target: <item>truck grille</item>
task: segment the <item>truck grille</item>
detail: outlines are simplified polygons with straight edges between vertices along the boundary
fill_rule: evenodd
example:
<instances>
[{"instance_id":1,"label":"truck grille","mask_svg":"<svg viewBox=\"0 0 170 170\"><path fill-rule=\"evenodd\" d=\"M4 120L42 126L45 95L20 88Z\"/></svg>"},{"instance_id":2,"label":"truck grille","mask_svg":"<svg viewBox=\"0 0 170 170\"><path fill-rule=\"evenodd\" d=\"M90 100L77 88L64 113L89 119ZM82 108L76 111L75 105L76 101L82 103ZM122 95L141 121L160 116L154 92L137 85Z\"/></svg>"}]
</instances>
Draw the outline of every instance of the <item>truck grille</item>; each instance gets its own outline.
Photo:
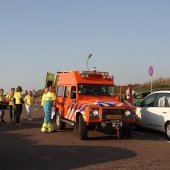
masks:
<instances>
[{"instance_id":1,"label":"truck grille","mask_svg":"<svg viewBox=\"0 0 170 170\"><path fill-rule=\"evenodd\" d=\"M103 109L102 112L102 118L105 119L121 119L123 115L124 111L123 109Z\"/></svg>"}]
</instances>

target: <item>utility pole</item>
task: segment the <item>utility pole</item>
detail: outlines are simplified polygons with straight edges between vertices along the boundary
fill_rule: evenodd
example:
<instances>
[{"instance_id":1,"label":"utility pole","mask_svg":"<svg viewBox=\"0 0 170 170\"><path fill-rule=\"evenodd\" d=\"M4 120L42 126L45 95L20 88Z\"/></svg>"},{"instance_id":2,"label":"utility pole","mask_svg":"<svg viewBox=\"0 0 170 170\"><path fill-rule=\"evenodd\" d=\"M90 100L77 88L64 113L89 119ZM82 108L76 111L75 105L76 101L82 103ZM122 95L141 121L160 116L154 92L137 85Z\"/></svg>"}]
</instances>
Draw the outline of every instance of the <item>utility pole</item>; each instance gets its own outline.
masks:
<instances>
[{"instance_id":1,"label":"utility pole","mask_svg":"<svg viewBox=\"0 0 170 170\"><path fill-rule=\"evenodd\" d=\"M87 71L89 71L89 63L88 62L92 55L93 54L89 54L88 58L87 59Z\"/></svg>"}]
</instances>

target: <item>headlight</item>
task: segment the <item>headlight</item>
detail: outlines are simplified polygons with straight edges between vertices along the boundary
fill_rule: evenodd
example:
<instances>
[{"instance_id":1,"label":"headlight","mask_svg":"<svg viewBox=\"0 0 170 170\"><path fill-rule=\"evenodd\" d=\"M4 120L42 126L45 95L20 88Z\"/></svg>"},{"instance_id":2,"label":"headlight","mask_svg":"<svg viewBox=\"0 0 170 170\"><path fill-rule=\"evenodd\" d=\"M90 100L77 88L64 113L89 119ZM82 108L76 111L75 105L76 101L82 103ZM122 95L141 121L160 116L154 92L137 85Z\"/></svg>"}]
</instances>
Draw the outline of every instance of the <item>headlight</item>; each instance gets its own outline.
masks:
<instances>
[{"instance_id":1,"label":"headlight","mask_svg":"<svg viewBox=\"0 0 170 170\"><path fill-rule=\"evenodd\" d=\"M128 116L132 113L128 110L125 111L125 116Z\"/></svg>"},{"instance_id":2,"label":"headlight","mask_svg":"<svg viewBox=\"0 0 170 170\"><path fill-rule=\"evenodd\" d=\"M99 118L99 109L90 109L90 118L93 118L91 119L95 118Z\"/></svg>"}]
</instances>

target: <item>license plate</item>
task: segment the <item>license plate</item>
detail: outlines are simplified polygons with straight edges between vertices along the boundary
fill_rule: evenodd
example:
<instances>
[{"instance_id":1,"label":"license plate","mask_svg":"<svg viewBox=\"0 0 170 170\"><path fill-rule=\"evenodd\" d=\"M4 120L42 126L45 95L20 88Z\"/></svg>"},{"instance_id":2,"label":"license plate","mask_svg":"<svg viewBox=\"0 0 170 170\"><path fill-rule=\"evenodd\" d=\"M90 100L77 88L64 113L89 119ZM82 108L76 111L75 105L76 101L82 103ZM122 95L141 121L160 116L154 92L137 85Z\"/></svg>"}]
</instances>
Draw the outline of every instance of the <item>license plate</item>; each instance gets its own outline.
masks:
<instances>
[{"instance_id":1,"label":"license plate","mask_svg":"<svg viewBox=\"0 0 170 170\"><path fill-rule=\"evenodd\" d=\"M112 127L122 127L122 123L121 122L117 123L118 122L112 122Z\"/></svg>"},{"instance_id":2,"label":"license plate","mask_svg":"<svg viewBox=\"0 0 170 170\"><path fill-rule=\"evenodd\" d=\"M106 115L106 118L109 119L122 119L122 115Z\"/></svg>"}]
</instances>

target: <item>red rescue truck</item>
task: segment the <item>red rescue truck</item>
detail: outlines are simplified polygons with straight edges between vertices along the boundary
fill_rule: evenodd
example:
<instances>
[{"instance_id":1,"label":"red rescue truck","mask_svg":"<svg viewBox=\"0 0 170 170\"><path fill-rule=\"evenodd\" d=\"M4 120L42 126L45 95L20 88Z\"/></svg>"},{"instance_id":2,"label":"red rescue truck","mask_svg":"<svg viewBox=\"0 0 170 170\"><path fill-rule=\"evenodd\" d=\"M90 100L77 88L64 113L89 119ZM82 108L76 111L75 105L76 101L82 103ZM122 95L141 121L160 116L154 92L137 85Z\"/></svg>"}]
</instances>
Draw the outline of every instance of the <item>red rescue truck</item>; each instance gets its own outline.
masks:
<instances>
[{"instance_id":1,"label":"red rescue truck","mask_svg":"<svg viewBox=\"0 0 170 170\"><path fill-rule=\"evenodd\" d=\"M46 86L56 86L56 91L57 99L55 103L56 113L55 119L56 121L56 126L58 130L64 129L67 123L68 123L74 126L74 132L78 135L81 140L87 139L88 135L88 129L112 130L113 134L118 136L118 138L131 138L131 130L136 121L135 117L134 108L132 104L127 101L122 101L117 94L115 84L112 77L110 76L108 72L86 71L64 71L62 72L58 72L55 74L51 73L47 73L46 82Z\"/></svg>"}]
</instances>

